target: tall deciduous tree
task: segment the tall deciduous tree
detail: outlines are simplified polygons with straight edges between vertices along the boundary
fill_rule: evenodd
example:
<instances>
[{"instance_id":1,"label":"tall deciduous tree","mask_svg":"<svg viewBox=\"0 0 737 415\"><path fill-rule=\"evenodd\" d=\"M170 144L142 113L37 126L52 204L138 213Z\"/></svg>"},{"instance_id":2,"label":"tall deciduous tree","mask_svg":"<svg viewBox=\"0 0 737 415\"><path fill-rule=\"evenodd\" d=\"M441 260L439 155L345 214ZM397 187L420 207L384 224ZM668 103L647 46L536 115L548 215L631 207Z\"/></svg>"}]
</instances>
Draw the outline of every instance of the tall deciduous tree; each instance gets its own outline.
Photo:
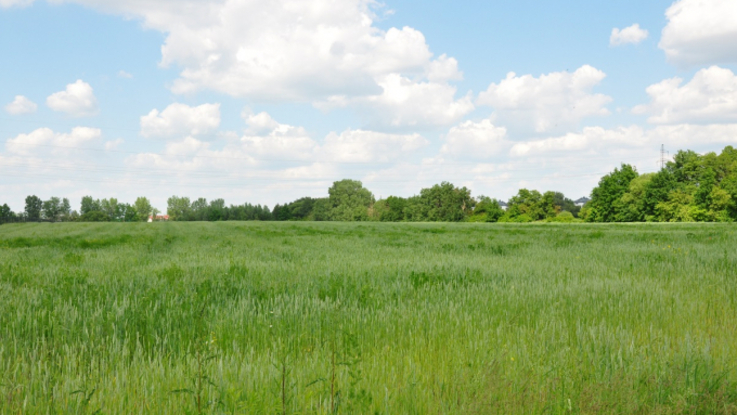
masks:
<instances>
[{"instance_id":1,"label":"tall deciduous tree","mask_svg":"<svg viewBox=\"0 0 737 415\"><path fill-rule=\"evenodd\" d=\"M149 200L145 197L138 197L134 203L134 207L138 215L138 221L146 221L153 213L154 208L152 206Z\"/></svg>"},{"instance_id":2,"label":"tall deciduous tree","mask_svg":"<svg viewBox=\"0 0 737 415\"><path fill-rule=\"evenodd\" d=\"M203 220L216 221L227 220L227 210L224 199L220 199L215 199L211 201L207 209L207 215Z\"/></svg>"},{"instance_id":3,"label":"tall deciduous tree","mask_svg":"<svg viewBox=\"0 0 737 415\"><path fill-rule=\"evenodd\" d=\"M600 181L597 187L593 189L591 200L588 205L588 210L586 220L593 222L613 222L622 220L621 213L624 207L622 203L622 197L629 189L630 184L638 175L637 171L630 165L626 164L622 164L620 168L616 168L613 172L603 177Z\"/></svg>"},{"instance_id":4,"label":"tall deciduous tree","mask_svg":"<svg viewBox=\"0 0 737 415\"><path fill-rule=\"evenodd\" d=\"M3 204L0 208L0 223L4 223L9 222L13 220L15 216L13 212L10 207L6 204Z\"/></svg>"},{"instance_id":5,"label":"tall deciduous tree","mask_svg":"<svg viewBox=\"0 0 737 415\"><path fill-rule=\"evenodd\" d=\"M60 197L52 197L48 200L43 202L42 209L44 218L53 222L57 222L60 218L62 213L62 203Z\"/></svg>"},{"instance_id":6,"label":"tall deciduous tree","mask_svg":"<svg viewBox=\"0 0 737 415\"><path fill-rule=\"evenodd\" d=\"M560 211L566 211L572 213L573 217L577 217L580 210L580 207L576 205L574 201L566 197L563 193L559 192L554 192L554 204L560 208Z\"/></svg>"},{"instance_id":7,"label":"tall deciduous tree","mask_svg":"<svg viewBox=\"0 0 737 415\"><path fill-rule=\"evenodd\" d=\"M97 211L102 211L101 204L99 200L95 200L92 196L84 196L81 201L80 212L81 215L84 215L90 212Z\"/></svg>"},{"instance_id":8,"label":"tall deciduous tree","mask_svg":"<svg viewBox=\"0 0 737 415\"><path fill-rule=\"evenodd\" d=\"M70 202L68 198L63 198L62 201L61 208L61 212L62 220L66 221L70 221L72 211Z\"/></svg>"},{"instance_id":9,"label":"tall deciduous tree","mask_svg":"<svg viewBox=\"0 0 737 415\"><path fill-rule=\"evenodd\" d=\"M555 192L547 192L543 194L536 190L529 190L524 188L519 190L518 194L511 198L508 203L508 210L500 220L506 222L526 222L537 221L555 217L561 208L555 204Z\"/></svg>"},{"instance_id":10,"label":"tall deciduous tree","mask_svg":"<svg viewBox=\"0 0 737 415\"><path fill-rule=\"evenodd\" d=\"M37 221L41 219L41 214L43 206L43 201L38 197L34 195L28 196L25 200L25 209L26 219L30 221Z\"/></svg>"},{"instance_id":11,"label":"tall deciduous tree","mask_svg":"<svg viewBox=\"0 0 737 415\"><path fill-rule=\"evenodd\" d=\"M117 202L119 201L115 198L108 199L102 199L100 203L103 212L109 217L111 221L117 221L123 219L122 205Z\"/></svg>"},{"instance_id":12,"label":"tall deciduous tree","mask_svg":"<svg viewBox=\"0 0 737 415\"><path fill-rule=\"evenodd\" d=\"M407 200L403 198L394 196L389 196L384 202L384 207L380 213L379 219L382 221L396 222L401 221L405 219L405 215L404 211L407 205Z\"/></svg>"},{"instance_id":13,"label":"tall deciduous tree","mask_svg":"<svg viewBox=\"0 0 737 415\"><path fill-rule=\"evenodd\" d=\"M650 173L641 175L631 181L627 191L620 199L621 208L617 214L617 222L639 222L647 220L645 201L646 203L646 193L653 179L657 175L654 173Z\"/></svg>"},{"instance_id":14,"label":"tall deciduous tree","mask_svg":"<svg viewBox=\"0 0 737 415\"><path fill-rule=\"evenodd\" d=\"M167 201L167 214L170 216L171 220L184 221L192 219L191 203L189 197L185 197L171 196Z\"/></svg>"},{"instance_id":15,"label":"tall deciduous tree","mask_svg":"<svg viewBox=\"0 0 737 415\"><path fill-rule=\"evenodd\" d=\"M420 198L425 215L425 220L430 221L435 221L456 222L462 220L471 213L475 205L475 201L471 196L471 191L465 187L459 188L448 182L442 182L441 184L437 184L430 188L421 189Z\"/></svg>"},{"instance_id":16,"label":"tall deciduous tree","mask_svg":"<svg viewBox=\"0 0 737 415\"><path fill-rule=\"evenodd\" d=\"M363 187L360 181L345 179L334 183L328 190L331 209L330 216L332 220L343 221L357 221L368 220L368 209L375 201L372 193Z\"/></svg>"},{"instance_id":17,"label":"tall deciduous tree","mask_svg":"<svg viewBox=\"0 0 737 415\"><path fill-rule=\"evenodd\" d=\"M505 213L497 200L484 196L480 196L473 212L475 218L481 218L477 220L488 222L497 222Z\"/></svg>"}]
</instances>

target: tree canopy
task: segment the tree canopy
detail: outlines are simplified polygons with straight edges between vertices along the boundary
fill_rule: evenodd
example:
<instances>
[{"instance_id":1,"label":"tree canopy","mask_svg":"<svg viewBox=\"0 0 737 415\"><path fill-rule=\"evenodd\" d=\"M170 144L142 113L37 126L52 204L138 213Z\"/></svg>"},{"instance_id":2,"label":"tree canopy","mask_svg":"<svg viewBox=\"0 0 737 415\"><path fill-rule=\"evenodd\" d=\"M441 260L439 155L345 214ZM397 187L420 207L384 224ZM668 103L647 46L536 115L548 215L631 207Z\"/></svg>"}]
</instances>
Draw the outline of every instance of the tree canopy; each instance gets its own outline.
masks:
<instances>
[{"instance_id":1,"label":"tree canopy","mask_svg":"<svg viewBox=\"0 0 737 415\"><path fill-rule=\"evenodd\" d=\"M303 197L287 203L275 205L272 212L267 206L258 204L226 205L225 200L171 196L167 202L167 212L171 220L186 221L265 220L364 221L406 222L435 221L451 222L466 221L480 222L585 221L593 222L694 221L737 221L737 150L728 145L720 154L713 153L699 154L690 150L679 151L658 173L639 174L632 165L622 164L601 179L591 193L591 200L582 208L561 192L520 189L506 204L486 196L473 197L469 189L445 181L420 190L419 194L409 197L391 196L377 201L372 193L360 181L347 179L334 182L327 190L327 197ZM0 224L15 221L114 221L125 222L144 221L158 212L145 197L138 197L132 206L115 198L101 199L85 196L81 200L79 212L73 211L67 198L52 197L45 201L32 194L25 199L25 209L15 214L6 204L0 205Z\"/></svg>"}]
</instances>

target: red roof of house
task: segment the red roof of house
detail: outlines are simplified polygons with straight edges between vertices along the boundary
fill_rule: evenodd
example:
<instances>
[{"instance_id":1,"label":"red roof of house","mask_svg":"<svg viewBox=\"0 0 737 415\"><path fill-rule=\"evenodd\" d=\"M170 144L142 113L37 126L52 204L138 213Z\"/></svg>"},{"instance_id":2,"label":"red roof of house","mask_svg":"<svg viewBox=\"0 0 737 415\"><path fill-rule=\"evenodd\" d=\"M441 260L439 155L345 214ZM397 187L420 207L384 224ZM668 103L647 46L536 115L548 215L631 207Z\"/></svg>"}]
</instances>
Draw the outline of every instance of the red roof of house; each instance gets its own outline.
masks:
<instances>
[{"instance_id":1,"label":"red roof of house","mask_svg":"<svg viewBox=\"0 0 737 415\"><path fill-rule=\"evenodd\" d=\"M169 215L156 215L156 217L154 218L153 216L149 216L149 219L158 219L168 220L170 219Z\"/></svg>"}]
</instances>

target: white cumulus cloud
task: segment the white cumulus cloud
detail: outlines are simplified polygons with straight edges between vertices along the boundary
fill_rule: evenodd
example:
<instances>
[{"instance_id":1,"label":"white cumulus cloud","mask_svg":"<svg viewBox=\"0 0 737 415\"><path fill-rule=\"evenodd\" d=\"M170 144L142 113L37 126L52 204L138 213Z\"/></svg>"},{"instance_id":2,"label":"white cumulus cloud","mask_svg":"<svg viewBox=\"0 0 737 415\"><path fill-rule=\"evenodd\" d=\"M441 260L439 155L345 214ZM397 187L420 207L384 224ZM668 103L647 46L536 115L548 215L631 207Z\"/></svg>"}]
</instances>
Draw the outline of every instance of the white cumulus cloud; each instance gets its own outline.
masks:
<instances>
[{"instance_id":1,"label":"white cumulus cloud","mask_svg":"<svg viewBox=\"0 0 737 415\"><path fill-rule=\"evenodd\" d=\"M10 103L4 107L6 111L10 114L15 115L27 114L36 112L37 108L37 104L32 101L26 97L21 95L19 95L14 98L13 102Z\"/></svg>"},{"instance_id":2,"label":"white cumulus cloud","mask_svg":"<svg viewBox=\"0 0 737 415\"><path fill-rule=\"evenodd\" d=\"M638 146L645 144L644 131L639 125L630 127L621 127L614 129L605 129L601 127L585 127L581 133L569 133L562 136L524 142L514 144L510 151L511 156L527 156L544 154L549 155L557 153L574 153L579 151L595 149L600 150L607 147Z\"/></svg>"},{"instance_id":3,"label":"white cumulus cloud","mask_svg":"<svg viewBox=\"0 0 737 415\"><path fill-rule=\"evenodd\" d=\"M92 87L87 83L78 79L75 83L68 84L64 91L57 92L49 96L46 101L48 107L57 112L62 112L74 117L83 117L95 115L98 111L98 104Z\"/></svg>"},{"instance_id":4,"label":"white cumulus cloud","mask_svg":"<svg viewBox=\"0 0 737 415\"><path fill-rule=\"evenodd\" d=\"M27 155L34 154L50 149L63 149L67 147L74 147L100 138L102 134L100 129L84 127L75 127L68 133L59 133L47 128L39 128L28 134L20 134L14 138L6 140L6 148L10 153Z\"/></svg>"},{"instance_id":5,"label":"white cumulus cloud","mask_svg":"<svg viewBox=\"0 0 737 415\"><path fill-rule=\"evenodd\" d=\"M205 2L200 0L156 0L146 1L100 0L56 0L82 4L109 12L140 19L146 27L160 31L167 36L162 49L161 66L183 68L171 87L174 93L188 93L200 90L211 90L260 102L309 102L328 108L347 106L360 114L367 111L368 127L384 126L393 127L449 125L473 108L469 99L454 99L455 89L447 83L463 79L456 60L445 55L435 57L421 32L410 27L382 29L375 25L377 8L383 7L374 0L281 0L263 1L217 0ZM405 107L430 98L430 105L415 107L409 110Z\"/></svg>"},{"instance_id":6,"label":"white cumulus cloud","mask_svg":"<svg viewBox=\"0 0 737 415\"><path fill-rule=\"evenodd\" d=\"M345 162L385 162L394 161L401 157L412 153L430 143L419 134L391 134L362 130L347 130L340 134L332 133L327 136L321 149L322 154L327 160Z\"/></svg>"},{"instance_id":7,"label":"white cumulus cloud","mask_svg":"<svg viewBox=\"0 0 737 415\"><path fill-rule=\"evenodd\" d=\"M205 104L194 107L179 103L175 103L170 105L162 111L154 109L144 116L140 117L141 134L145 137L152 138L167 138L184 135L192 135L196 136L213 133L217 130L220 125L221 118L220 113L220 104Z\"/></svg>"},{"instance_id":8,"label":"white cumulus cloud","mask_svg":"<svg viewBox=\"0 0 737 415\"><path fill-rule=\"evenodd\" d=\"M0 0L0 8L21 7L25 7L32 4L35 0Z\"/></svg>"},{"instance_id":9,"label":"white cumulus cloud","mask_svg":"<svg viewBox=\"0 0 737 415\"><path fill-rule=\"evenodd\" d=\"M359 114L367 123L370 128L425 129L446 126L458 121L464 116L473 111L474 107L470 94L464 97L456 98L456 87L445 82L420 82L395 74L390 74L378 81L383 91L381 94L365 97L347 98L343 97L316 104L318 108L329 109L333 107L353 107L359 110Z\"/></svg>"},{"instance_id":10,"label":"white cumulus cloud","mask_svg":"<svg viewBox=\"0 0 737 415\"><path fill-rule=\"evenodd\" d=\"M112 1L108 0L66 0L111 12L140 18L146 26L167 34L162 50L162 66L176 65L183 68L173 87L175 92L183 93L203 89L211 89L232 95L268 100L321 100L333 95L365 95L381 92L375 79L392 73L419 75L430 71L435 64L423 33L409 27L381 30L374 25L376 1L368 0L276 0L265 2L233 0L218 0L206 2L195 0Z\"/></svg>"},{"instance_id":11,"label":"white cumulus cloud","mask_svg":"<svg viewBox=\"0 0 737 415\"><path fill-rule=\"evenodd\" d=\"M530 157L539 156L551 159L563 156L572 157L581 162L607 154L613 155L620 154L623 162L641 162L649 170L655 170L661 143L673 151L688 149L699 151L717 146L733 145L737 144L737 124L711 124L707 125L689 124L677 124L644 128L637 125L625 126L609 129L597 126L584 128L581 132L573 133L515 144L510 151L510 155L517 157Z\"/></svg>"},{"instance_id":12,"label":"white cumulus cloud","mask_svg":"<svg viewBox=\"0 0 737 415\"><path fill-rule=\"evenodd\" d=\"M648 38L649 34L647 30L640 28L639 24L633 24L633 25L620 30L619 28L612 29L610 40L610 46L617 46L627 44L638 44Z\"/></svg>"},{"instance_id":13,"label":"white cumulus cloud","mask_svg":"<svg viewBox=\"0 0 737 415\"><path fill-rule=\"evenodd\" d=\"M312 139L304 128L280 123L273 119L268 113L264 112L257 114L250 114L244 110L244 117L248 126L245 135L239 139L239 147L232 150L261 161L300 160L307 160L313 157L318 148L318 143Z\"/></svg>"},{"instance_id":14,"label":"white cumulus cloud","mask_svg":"<svg viewBox=\"0 0 737 415\"><path fill-rule=\"evenodd\" d=\"M505 79L498 83L492 83L486 91L480 93L477 101L478 105L488 105L494 108L494 115L497 123L516 130L527 131L531 129L535 132L540 133L575 127L582 119L592 116L604 116L610 113L606 106L613 100L608 96L591 92L606 76L605 72L585 64L574 72L555 72L535 78L531 75L518 76L511 71Z\"/></svg>"},{"instance_id":15,"label":"white cumulus cloud","mask_svg":"<svg viewBox=\"0 0 737 415\"><path fill-rule=\"evenodd\" d=\"M507 138L507 129L495 126L490 120L486 119L479 122L466 121L450 129L448 133L444 138L445 142L441 148L440 153L443 155L449 155L458 158L483 159L497 156L505 154L511 144Z\"/></svg>"},{"instance_id":16,"label":"white cumulus cloud","mask_svg":"<svg viewBox=\"0 0 737 415\"><path fill-rule=\"evenodd\" d=\"M686 65L730 63L737 63L737 1L731 0L679 0L666 10L666 16L669 22L663 30L659 46L665 53L668 59L677 64Z\"/></svg>"},{"instance_id":17,"label":"white cumulus cloud","mask_svg":"<svg viewBox=\"0 0 737 415\"><path fill-rule=\"evenodd\" d=\"M733 122L737 121L737 77L731 70L715 66L698 71L689 83L683 84L684 80L678 77L664 80L647 88L647 92L651 99L650 104L634 107L633 112L640 114L650 114L648 121L657 124L698 123L710 123Z\"/></svg>"}]
</instances>

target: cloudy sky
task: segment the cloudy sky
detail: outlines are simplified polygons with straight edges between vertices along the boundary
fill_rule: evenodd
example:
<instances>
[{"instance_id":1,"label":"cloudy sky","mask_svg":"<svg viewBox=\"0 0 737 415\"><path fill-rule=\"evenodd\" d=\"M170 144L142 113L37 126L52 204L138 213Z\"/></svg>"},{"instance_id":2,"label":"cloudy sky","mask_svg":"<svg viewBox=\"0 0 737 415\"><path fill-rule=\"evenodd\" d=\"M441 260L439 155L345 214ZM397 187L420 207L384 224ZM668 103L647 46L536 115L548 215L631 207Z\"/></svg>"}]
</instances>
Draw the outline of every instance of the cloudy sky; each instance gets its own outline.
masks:
<instances>
[{"instance_id":1,"label":"cloudy sky","mask_svg":"<svg viewBox=\"0 0 737 415\"><path fill-rule=\"evenodd\" d=\"M283 203L302 196L324 197L331 182L345 178L359 179L378 196L411 196L424 187L446 180L472 189L473 194L508 199L521 187L561 191L574 199L588 194L599 178L623 161L635 165L641 173L657 170L661 143L672 153L682 148L710 152L737 143L737 3L733 0L517 0L513 1L347 0L0 0L0 202L21 211L26 195L70 197L76 209L83 194L130 202L145 195L164 211L169 195L226 199L227 203Z\"/></svg>"}]
</instances>

